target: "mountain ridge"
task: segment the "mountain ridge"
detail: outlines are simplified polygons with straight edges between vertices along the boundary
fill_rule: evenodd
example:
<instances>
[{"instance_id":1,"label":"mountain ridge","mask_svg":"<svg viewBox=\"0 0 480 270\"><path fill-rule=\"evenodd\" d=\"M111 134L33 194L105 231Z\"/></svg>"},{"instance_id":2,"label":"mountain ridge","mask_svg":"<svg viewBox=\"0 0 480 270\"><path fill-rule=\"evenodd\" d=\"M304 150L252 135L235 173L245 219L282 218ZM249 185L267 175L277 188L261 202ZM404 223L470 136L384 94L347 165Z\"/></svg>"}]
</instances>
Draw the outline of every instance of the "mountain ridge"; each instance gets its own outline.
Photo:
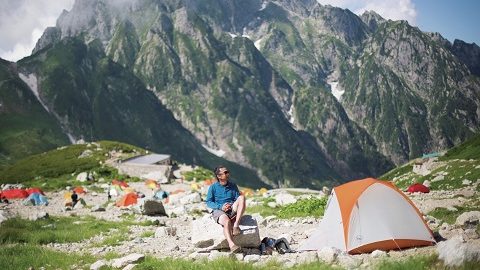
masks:
<instances>
[{"instance_id":1,"label":"mountain ridge","mask_svg":"<svg viewBox=\"0 0 480 270\"><path fill-rule=\"evenodd\" d=\"M202 145L225 152L224 157L256 171L262 181L274 186L309 186L320 187L324 184L344 181L348 179L379 175L392 167L423 153L450 147L463 141L479 131L480 108L480 80L473 72L477 63L466 64L467 57L459 58L441 37L425 33L403 21L385 20L375 13L367 12L358 16L347 10L319 4L314 1L209 1L158 1L136 0L122 7L118 2L107 0L76 1L72 10L61 15L55 28L47 29L34 50L33 58L70 36L98 48L98 52L131 72ZM466 47L457 42L457 55L475 55L475 47ZM334 90L338 91L338 96L331 95Z\"/></svg>"}]
</instances>

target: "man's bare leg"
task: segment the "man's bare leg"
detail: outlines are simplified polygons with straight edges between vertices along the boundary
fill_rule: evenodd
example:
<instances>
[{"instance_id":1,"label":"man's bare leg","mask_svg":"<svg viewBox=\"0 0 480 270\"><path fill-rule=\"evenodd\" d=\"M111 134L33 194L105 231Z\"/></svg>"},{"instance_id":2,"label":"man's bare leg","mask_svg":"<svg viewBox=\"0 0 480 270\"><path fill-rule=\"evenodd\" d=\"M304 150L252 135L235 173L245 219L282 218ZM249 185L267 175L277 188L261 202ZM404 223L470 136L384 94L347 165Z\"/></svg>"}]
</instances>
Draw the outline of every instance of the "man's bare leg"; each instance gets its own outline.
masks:
<instances>
[{"instance_id":1,"label":"man's bare leg","mask_svg":"<svg viewBox=\"0 0 480 270\"><path fill-rule=\"evenodd\" d=\"M227 215L224 214L220 216L219 221L220 224L223 225L223 229L224 235L227 241L230 248L231 248L236 244L233 242L232 227L232 223L230 220Z\"/></svg>"},{"instance_id":2,"label":"man's bare leg","mask_svg":"<svg viewBox=\"0 0 480 270\"><path fill-rule=\"evenodd\" d=\"M239 223L245 211L246 206L245 197L244 195L240 195L234 203L232 207L235 212L236 210L236 216L235 221L233 225L233 227L239 227Z\"/></svg>"}]
</instances>

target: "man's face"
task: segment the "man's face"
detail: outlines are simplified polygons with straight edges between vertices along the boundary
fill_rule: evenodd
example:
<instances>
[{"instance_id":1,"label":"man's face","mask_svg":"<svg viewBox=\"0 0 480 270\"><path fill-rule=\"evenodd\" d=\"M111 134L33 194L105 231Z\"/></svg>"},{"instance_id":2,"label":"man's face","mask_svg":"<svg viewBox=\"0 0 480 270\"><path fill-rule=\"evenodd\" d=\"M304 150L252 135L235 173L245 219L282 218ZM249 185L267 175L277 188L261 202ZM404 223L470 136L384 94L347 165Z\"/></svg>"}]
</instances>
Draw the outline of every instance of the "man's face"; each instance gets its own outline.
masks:
<instances>
[{"instance_id":1,"label":"man's face","mask_svg":"<svg viewBox=\"0 0 480 270\"><path fill-rule=\"evenodd\" d=\"M217 174L217 178L221 181L224 181L228 180L229 176L229 172L228 169L224 168L220 168Z\"/></svg>"}]
</instances>

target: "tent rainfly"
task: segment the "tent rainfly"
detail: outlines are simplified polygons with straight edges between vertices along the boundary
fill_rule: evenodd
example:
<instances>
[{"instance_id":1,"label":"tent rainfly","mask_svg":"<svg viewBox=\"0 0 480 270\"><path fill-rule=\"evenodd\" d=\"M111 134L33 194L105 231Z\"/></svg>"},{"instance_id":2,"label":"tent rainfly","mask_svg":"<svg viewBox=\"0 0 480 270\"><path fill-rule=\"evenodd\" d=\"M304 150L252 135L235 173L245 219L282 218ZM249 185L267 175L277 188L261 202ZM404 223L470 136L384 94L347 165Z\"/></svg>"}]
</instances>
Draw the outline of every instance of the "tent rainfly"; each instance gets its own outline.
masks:
<instances>
[{"instance_id":1,"label":"tent rainfly","mask_svg":"<svg viewBox=\"0 0 480 270\"><path fill-rule=\"evenodd\" d=\"M400 249L417 246L433 245L435 241L432 233L423 219L422 215L412 202L397 188L390 182L368 178L361 180L353 181L334 188L326 206L325 214L316 231L300 245L299 250L319 250L325 247L334 247L351 254L367 253L376 250L385 250Z\"/></svg>"}]
</instances>

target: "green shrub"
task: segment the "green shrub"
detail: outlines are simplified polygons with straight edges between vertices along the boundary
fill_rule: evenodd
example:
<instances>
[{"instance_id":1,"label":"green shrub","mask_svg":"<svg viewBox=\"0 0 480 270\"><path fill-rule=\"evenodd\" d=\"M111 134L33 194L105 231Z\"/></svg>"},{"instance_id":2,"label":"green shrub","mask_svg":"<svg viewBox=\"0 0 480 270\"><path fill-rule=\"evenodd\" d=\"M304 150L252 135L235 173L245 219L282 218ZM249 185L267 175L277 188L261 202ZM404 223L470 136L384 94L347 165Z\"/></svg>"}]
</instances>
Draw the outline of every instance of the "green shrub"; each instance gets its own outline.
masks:
<instances>
[{"instance_id":1,"label":"green shrub","mask_svg":"<svg viewBox=\"0 0 480 270\"><path fill-rule=\"evenodd\" d=\"M297 202L283 206L278 211L278 217L282 218L301 217L311 216L315 217L319 217L323 216L325 208L327 201L327 197L318 198L312 197L311 198L298 200Z\"/></svg>"},{"instance_id":2,"label":"green shrub","mask_svg":"<svg viewBox=\"0 0 480 270\"><path fill-rule=\"evenodd\" d=\"M212 171L202 167L197 167L195 170L187 172L183 172L182 174L185 178L185 180L190 181L203 181L207 179L211 179L215 178L214 175L214 173Z\"/></svg>"},{"instance_id":3,"label":"green shrub","mask_svg":"<svg viewBox=\"0 0 480 270\"><path fill-rule=\"evenodd\" d=\"M275 202L275 199L272 197L265 198L261 198L262 204L263 205L247 206L246 212L250 214L254 213L258 213L264 217L274 215L282 219L287 219L297 217L305 217L310 216L315 217L319 217L323 216L328 197L317 198L313 196L307 199L302 199L294 203L282 206L278 206L274 208L268 206L268 202Z\"/></svg>"}]
</instances>

